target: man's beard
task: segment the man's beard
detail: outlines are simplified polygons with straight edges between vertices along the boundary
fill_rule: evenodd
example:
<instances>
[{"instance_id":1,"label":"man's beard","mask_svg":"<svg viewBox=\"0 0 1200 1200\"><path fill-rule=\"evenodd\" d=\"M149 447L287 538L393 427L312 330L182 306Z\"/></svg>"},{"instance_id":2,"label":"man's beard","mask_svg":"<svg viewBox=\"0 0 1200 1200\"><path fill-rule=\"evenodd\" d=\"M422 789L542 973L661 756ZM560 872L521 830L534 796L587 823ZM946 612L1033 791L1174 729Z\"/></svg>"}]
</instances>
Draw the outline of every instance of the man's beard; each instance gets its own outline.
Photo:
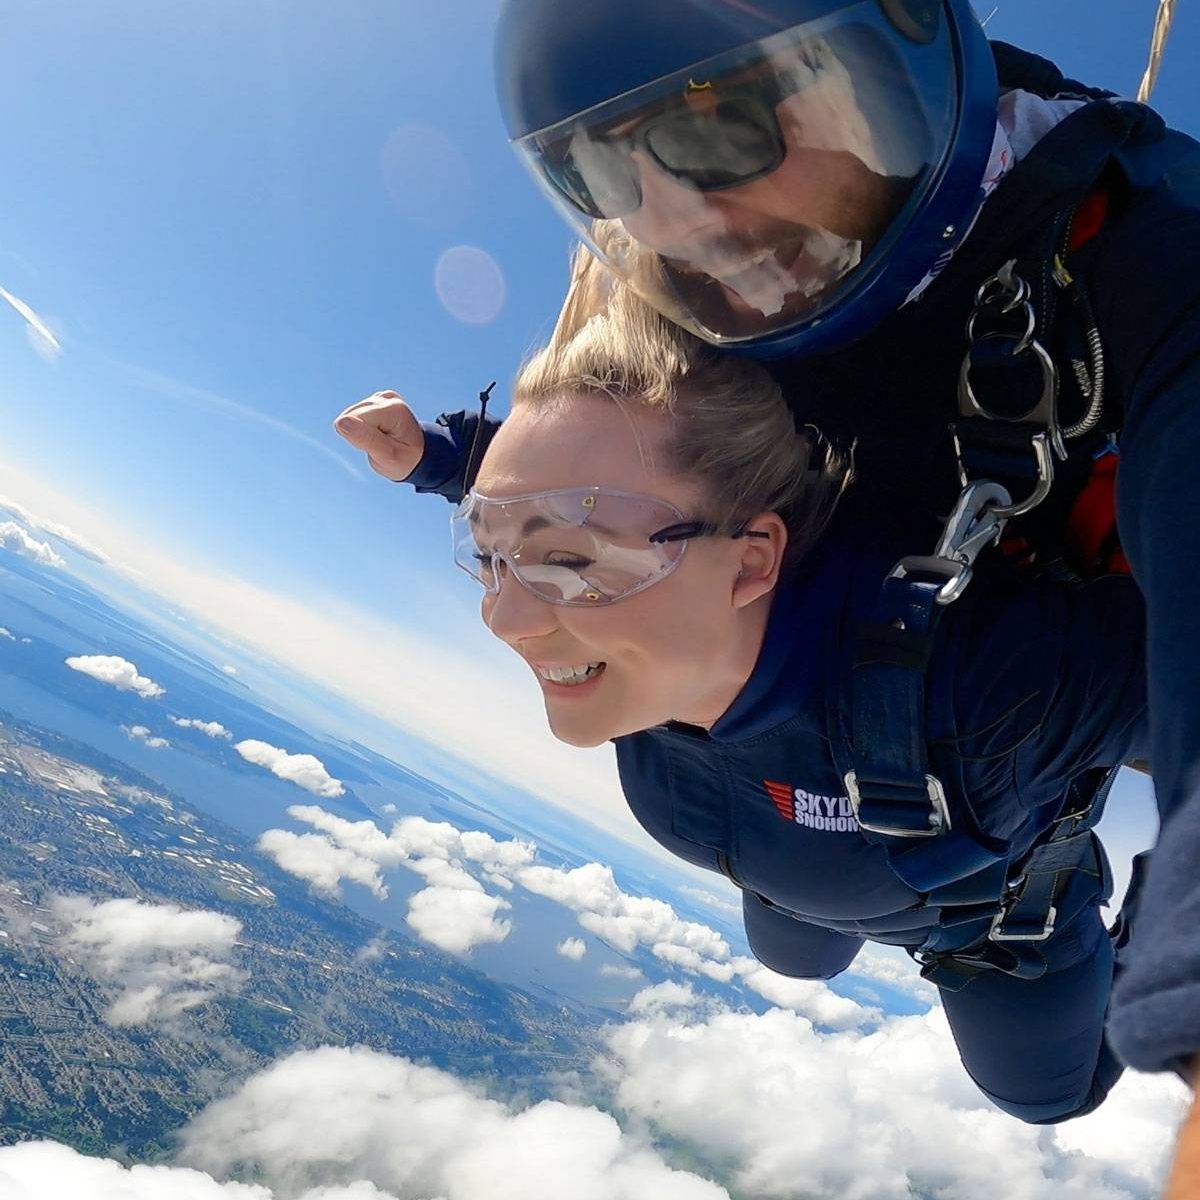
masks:
<instances>
[{"instance_id":1,"label":"man's beard","mask_svg":"<svg viewBox=\"0 0 1200 1200\"><path fill-rule=\"evenodd\" d=\"M677 300L703 328L723 338L745 338L788 325L798 318L816 312L836 285L862 262L864 244L814 227L780 223L751 235L730 233L708 237L674 253L660 252L660 259Z\"/></svg>"}]
</instances>

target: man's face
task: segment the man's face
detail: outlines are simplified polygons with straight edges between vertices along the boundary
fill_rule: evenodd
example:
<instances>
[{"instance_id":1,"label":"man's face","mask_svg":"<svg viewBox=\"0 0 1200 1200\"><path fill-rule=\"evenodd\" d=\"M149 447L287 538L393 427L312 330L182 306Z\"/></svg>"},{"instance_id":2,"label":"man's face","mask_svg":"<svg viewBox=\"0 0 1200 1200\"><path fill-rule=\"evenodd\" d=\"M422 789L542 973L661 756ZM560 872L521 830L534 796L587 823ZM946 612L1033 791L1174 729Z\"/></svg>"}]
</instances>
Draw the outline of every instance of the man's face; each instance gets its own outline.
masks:
<instances>
[{"instance_id":1,"label":"man's face","mask_svg":"<svg viewBox=\"0 0 1200 1200\"><path fill-rule=\"evenodd\" d=\"M675 289L707 326L736 335L737 326L759 332L763 319L797 315L818 305L824 293L856 267L887 229L904 196L904 185L886 175L869 126L845 68L829 54L814 67L809 50L796 50L796 62L772 60L771 71L784 80L786 94L773 106L785 155L778 167L741 185L703 192L667 172L644 147L631 151L642 199L639 207L608 224L610 237L627 238L654 252ZM725 95L763 75L762 65L688 93L682 102L699 113L715 112ZM636 119L614 129L626 138L640 123Z\"/></svg>"}]
</instances>

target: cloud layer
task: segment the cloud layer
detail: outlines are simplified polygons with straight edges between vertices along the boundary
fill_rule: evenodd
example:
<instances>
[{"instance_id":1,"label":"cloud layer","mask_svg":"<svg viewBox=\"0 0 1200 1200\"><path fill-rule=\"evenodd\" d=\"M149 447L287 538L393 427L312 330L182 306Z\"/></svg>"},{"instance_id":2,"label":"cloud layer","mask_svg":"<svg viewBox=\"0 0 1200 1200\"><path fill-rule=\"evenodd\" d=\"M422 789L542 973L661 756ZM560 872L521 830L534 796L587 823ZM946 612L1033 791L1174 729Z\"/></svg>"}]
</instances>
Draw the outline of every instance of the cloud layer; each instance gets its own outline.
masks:
<instances>
[{"instance_id":1,"label":"cloud layer","mask_svg":"<svg viewBox=\"0 0 1200 1200\"><path fill-rule=\"evenodd\" d=\"M422 876L430 886L411 896L406 921L419 937L451 953L465 954L478 944L503 941L511 932L512 922L499 914L510 907L506 901L488 893L476 873L503 891L518 886L572 910L583 929L627 956L642 948L665 965L724 984L738 981L773 1004L789 1006L830 1028L853 1028L880 1015L811 981L787 979L747 956L734 956L725 938L706 925L681 918L667 901L628 894L617 884L611 868L595 862L571 869L535 864L536 846L518 839L498 840L483 831L461 831L450 824L406 816L385 833L371 820L347 821L316 806L291 806L288 814L320 832L299 834L279 829L265 831L258 845L284 869L310 882L319 891L336 896L342 882L359 883L381 899L389 895L383 872L402 866ZM579 960L587 948L582 938L568 938L557 949L562 956ZM899 975L902 967L884 960L877 969Z\"/></svg>"},{"instance_id":2,"label":"cloud layer","mask_svg":"<svg viewBox=\"0 0 1200 1200\"><path fill-rule=\"evenodd\" d=\"M1058 1128L1027 1127L990 1108L961 1073L941 1013L887 1019L875 1030L820 1034L805 1018L778 1008L758 1017L705 1000L689 986L669 983L638 993L628 1022L609 1033L607 1054L597 1066L612 1112L583 1103L551 1100L527 1107L501 1101L443 1071L362 1047L327 1047L287 1055L202 1111L181 1133L179 1165L127 1168L44 1142L0 1148L0 1192L14 1200L83 1195L90 1200L559 1200L794 1200L910 1200L916 1195L949 1200L1153 1200L1161 1183L1173 1125L1184 1105L1183 1089L1149 1077L1126 1079L1098 1113ZM670 1166L659 1147L667 1143L690 1164L687 1170Z\"/></svg>"},{"instance_id":3,"label":"cloud layer","mask_svg":"<svg viewBox=\"0 0 1200 1200\"><path fill-rule=\"evenodd\" d=\"M0 523L0 545L44 566L62 568L66 566L65 562L47 543L35 541L22 526L13 521Z\"/></svg>"},{"instance_id":4,"label":"cloud layer","mask_svg":"<svg viewBox=\"0 0 1200 1200\"><path fill-rule=\"evenodd\" d=\"M271 1188L288 1196L319 1185L339 1186L367 1178L386 1193L405 1198L440 1197L446 1200L711 1200L728 1200L725 1190L692 1174L670 1169L658 1153L624 1132L612 1117L596 1109L550 1101L519 1111L486 1097L445 1072L362 1048L327 1048L291 1055L245 1083L233 1096L209 1106L182 1133L182 1158L216 1176L253 1168Z\"/></svg>"},{"instance_id":5,"label":"cloud layer","mask_svg":"<svg viewBox=\"0 0 1200 1200\"><path fill-rule=\"evenodd\" d=\"M25 527L46 533L85 557L102 564L108 564L112 561L107 554L62 523L41 517L33 513L16 501L6 496L0 495L0 508L16 517Z\"/></svg>"},{"instance_id":6,"label":"cloud layer","mask_svg":"<svg viewBox=\"0 0 1200 1200\"><path fill-rule=\"evenodd\" d=\"M762 1015L734 1012L666 984L640 995L635 1019L612 1032L609 1069L619 1109L633 1120L649 1122L657 1134L703 1150L710 1161L737 1163L728 1182L734 1192L768 1200L803 1196L818 1200L909 1200L913 1195L982 1200L1000 1195L1028 1200L1147 1200L1156 1193L1174 1126L1182 1111L1183 1089L1162 1078L1134 1077L1123 1081L1098 1113L1053 1129L1022 1125L991 1107L963 1071L941 1011L885 1019L872 1029L823 1034L797 1013L776 1008Z\"/></svg>"},{"instance_id":7,"label":"cloud layer","mask_svg":"<svg viewBox=\"0 0 1200 1200\"><path fill-rule=\"evenodd\" d=\"M353 822L335 816L316 806L290 806L288 814L320 831L298 835L286 830L268 830L260 837L259 848L273 857L280 867L308 881L319 891L336 896L343 881L357 883L384 899L388 894L382 871L402 866L421 876L428 885L410 897L406 922L419 937L450 953L465 954L478 944L503 941L511 931L511 923L499 915L511 906L502 898L488 892L472 870L503 890L512 889L511 872L533 860L534 847L525 841L496 839L482 831L461 831L448 823L436 823L412 816L398 820L387 835L371 820Z\"/></svg>"}]
</instances>

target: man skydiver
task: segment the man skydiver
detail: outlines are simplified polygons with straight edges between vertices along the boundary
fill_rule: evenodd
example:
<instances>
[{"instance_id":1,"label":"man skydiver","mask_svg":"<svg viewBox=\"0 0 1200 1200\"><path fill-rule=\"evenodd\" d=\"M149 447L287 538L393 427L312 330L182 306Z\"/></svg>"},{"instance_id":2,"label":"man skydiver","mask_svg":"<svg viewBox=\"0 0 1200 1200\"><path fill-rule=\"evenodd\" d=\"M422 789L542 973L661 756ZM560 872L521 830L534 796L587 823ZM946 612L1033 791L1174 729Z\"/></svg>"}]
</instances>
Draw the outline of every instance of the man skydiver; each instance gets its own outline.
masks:
<instances>
[{"instance_id":1,"label":"man skydiver","mask_svg":"<svg viewBox=\"0 0 1200 1200\"><path fill-rule=\"evenodd\" d=\"M855 445L860 478L879 491L879 503L934 515L950 511L964 479L995 478L1027 509L1020 531L1044 569L1070 562L1069 516L1099 454L1109 465L1120 434L1120 544L1147 599L1154 772L1163 828L1114 1000L1110 1034L1131 1067L1193 1074L1200 1040L1200 710L1200 641L1183 602L1200 565L1200 527L1187 520L1200 425L1187 414L1200 378L1200 149L1146 108L1065 79L1050 63L1000 43L991 48L965 0L601 0L583 7L546 0L507 0L499 22L496 65L502 110L516 148L553 204L606 264L670 317L714 344L766 359L787 393L802 396L825 431ZM495 427L456 413L418 437L401 401L383 393L350 409L343 432L386 474L458 500L467 468ZM1091 573L1116 561L1110 544L1073 564Z\"/></svg>"}]
</instances>

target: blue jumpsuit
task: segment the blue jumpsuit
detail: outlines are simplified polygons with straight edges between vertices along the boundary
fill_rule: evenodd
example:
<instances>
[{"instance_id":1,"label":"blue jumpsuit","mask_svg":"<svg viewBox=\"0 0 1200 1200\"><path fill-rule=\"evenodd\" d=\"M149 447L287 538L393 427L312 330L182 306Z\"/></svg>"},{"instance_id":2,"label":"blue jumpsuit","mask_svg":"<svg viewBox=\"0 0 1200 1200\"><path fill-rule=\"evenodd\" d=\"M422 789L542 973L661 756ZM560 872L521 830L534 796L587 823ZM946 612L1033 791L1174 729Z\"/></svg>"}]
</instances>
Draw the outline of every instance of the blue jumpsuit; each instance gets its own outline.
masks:
<instances>
[{"instance_id":1,"label":"blue jumpsuit","mask_svg":"<svg viewBox=\"0 0 1200 1200\"><path fill-rule=\"evenodd\" d=\"M672 724L616 740L622 787L635 816L656 841L693 864L721 872L742 888L745 929L754 955L780 974L827 979L848 967L865 939L920 950L947 915L899 880L881 848L861 836L830 748L829 709L837 700L847 647L895 556L895 543L863 549L864 530L856 513L840 521L774 600L766 638L753 674L736 701L709 732ZM984 577L945 616L928 678L927 729L932 767L946 785L952 825L975 825L985 836L1010 843L1015 860L1063 809L1069 781L1092 768L1115 765L1144 751L1147 731L1143 656L1139 644L1143 602L1131 579L1111 577L1074 590ZM1027 1121L1056 1121L1094 1108L1121 1072L1102 1038L1112 973L1112 949L1098 910L1112 886L1102 851L1093 838L1094 853L1050 940L1037 946L1047 969L1038 980L985 970L959 990L942 989L943 1003L967 1071L997 1105Z\"/></svg>"},{"instance_id":2,"label":"blue jumpsuit","mask_svg":"<svg viewBox=\"0 0 1200 1200\"><path fill-rule=\"evenodd\" d=\"M828 436L855 441L859 476L875 492L877 510L930 515L929 531L902 547L902 553L927 553L935 533L934 515L947 512L959 488L947 425L957 414L957 377L965 346L964 329L976 289L1055 212L1099 182L1110 197L1110 215L1077 271L1091 298L1107 357L1110 410L1121 416L1118 524L1123 547L1145 598L1150 741L1162 828L1113 997L1108 1036L1124 1063L1142 1070L1181 1069L1200 1049L1200 793L1200 630L1188 598L1200 571L1200 521L1194 520L1193 476L1200 458L1200 423L1193 411L1200 400L1200 146L1164 125L1152 110L1069 81L1049 62L1002 44L994 46L1002 87L1092 99L1048 134L1004 180L985 205L972 234L928 290L856 344L836 353L770 364L787 393ZM1059 1005L1034 1004L1010 1027L1017 1042L996 1042L995 1075L986 1076L971 1047L989 1044L988 1024L1008 1012L1004 976L974 979L961 998L998 988L993 1009L951 1016L968 1068L997 1098L1022 1098L1021 1113L1037 1120L1040 1105L1058 1098L1027 1096L1019 1085L1030 1056L1013 1048L1067 1035L1090 1045L1099 1036L1080 1005L1069 1022ZM427 428L425 459L408 482L455 499L461 494L465 452L474 434L474 417L456 413ZM1084 989L1108 970L1100 957L1083 956L1044 978ZM1065 736L1108 693L1083 689L1055 710ZM990 672L1005 678L1015 642L1000 639L986 660L974 660L977 686L991 691ZM1110 628L1112 654L1140 657L1141 623L1130 620ZM756 946L768 955L768 925L790 929L747 905ZM1098 689L1112 665L1103 642L1089 648ZM826 957L821 973L839 966L828 938L815 935ZM839 790L828 780L812 794L835 799ZM1079 945L1100 936L1094 920ZM845 966L855 943L840 941ZM1051 626L1069 640L1070 626Z\"/></svg>"}]
</instances>

